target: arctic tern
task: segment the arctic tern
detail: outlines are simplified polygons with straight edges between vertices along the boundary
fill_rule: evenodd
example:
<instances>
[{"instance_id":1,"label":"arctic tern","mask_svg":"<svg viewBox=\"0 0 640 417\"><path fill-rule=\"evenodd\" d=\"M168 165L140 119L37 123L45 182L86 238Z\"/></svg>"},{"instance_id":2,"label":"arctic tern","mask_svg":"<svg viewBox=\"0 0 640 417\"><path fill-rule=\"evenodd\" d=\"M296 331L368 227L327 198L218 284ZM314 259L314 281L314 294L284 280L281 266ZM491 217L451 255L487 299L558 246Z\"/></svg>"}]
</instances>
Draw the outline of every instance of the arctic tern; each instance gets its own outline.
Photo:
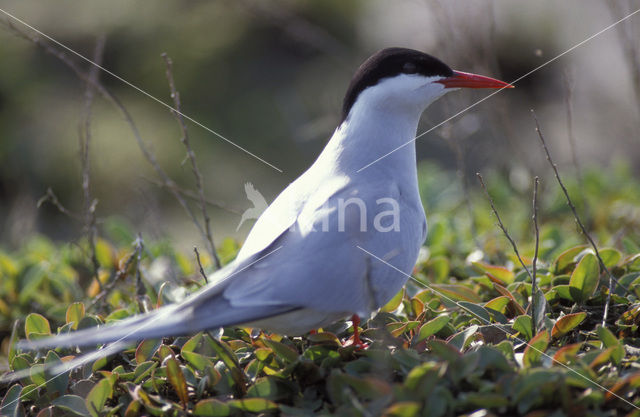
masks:
<instances>
[{"instance_id":1,"label":"arctic tern","mask_svg":"<svg viewBox=\"0 0 640 417\"><path fill-rule=\"evenodd\" d=\"M357 333L358 317L367 317L389 301L404 285L414 266L427 233L427 224L418 189L415 145L411 142L415 137L421 113L434 101L446 93L459 88L511 88L509 84L491 78L452 70L440 60L419 51L402 48L388 48L375 53L358 68L349 85L344 99L340 123L326 146L312 166L284 190L257 220L235 260L211 276L209 284L181 302L123 320L118 323L20 343L20 348L29 349L94 345L116 342L95 353L98 357L123 349L128 341L185 335L226 326L247 326L288 335L298 335L348 317L354 316L355 343L360 343ZM374 254L405 273L400 272L369 256L366 252Z\"/></svg>"}]
</instances>

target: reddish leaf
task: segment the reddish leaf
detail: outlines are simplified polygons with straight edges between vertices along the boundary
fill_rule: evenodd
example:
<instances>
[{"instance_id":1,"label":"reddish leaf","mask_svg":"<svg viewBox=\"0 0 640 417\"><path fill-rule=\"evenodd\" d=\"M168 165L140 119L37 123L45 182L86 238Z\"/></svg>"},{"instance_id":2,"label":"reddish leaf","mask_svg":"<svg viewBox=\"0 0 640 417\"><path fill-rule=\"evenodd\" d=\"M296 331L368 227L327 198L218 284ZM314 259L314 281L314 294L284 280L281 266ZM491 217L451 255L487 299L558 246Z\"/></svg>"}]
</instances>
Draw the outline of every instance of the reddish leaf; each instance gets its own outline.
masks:
<instances>
[{"instance_id":1,"label":"reddish leaf","mask_svg":"<svg viewBox=\"0 0 640 417\"><path fill-rule=\"evenodd\" d=\"M560 318L554 325L552 331L552 337L558 338L564 335L579 325L587 316L587 312L580 312L566 315Z\"/></svg>"}]
</instances>

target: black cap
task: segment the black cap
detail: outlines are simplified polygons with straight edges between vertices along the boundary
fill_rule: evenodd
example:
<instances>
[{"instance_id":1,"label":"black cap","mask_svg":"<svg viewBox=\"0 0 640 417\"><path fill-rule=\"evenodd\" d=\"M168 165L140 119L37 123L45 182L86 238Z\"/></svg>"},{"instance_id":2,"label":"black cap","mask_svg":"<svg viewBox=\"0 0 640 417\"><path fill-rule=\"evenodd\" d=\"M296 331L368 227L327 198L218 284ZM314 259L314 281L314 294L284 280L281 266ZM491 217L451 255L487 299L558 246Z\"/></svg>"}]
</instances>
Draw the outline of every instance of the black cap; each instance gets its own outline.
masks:
<instances>
[{"instance_id":1,"label":"black cap","mask_svg":"<svg viewBox=\"0 0 640 417\"><path fill-rule=\"evenodd\" d=\"M402 74L419 74L425 76L440 76L447 77L453 75L453 70L436 58L419 51L405 48L394 47L380 50L369 58L358 68L351 81L344 98L342 112L342 121L344 121L360 93L368 87L376 85L380 80Z\"/></svg>"}]
</instances>

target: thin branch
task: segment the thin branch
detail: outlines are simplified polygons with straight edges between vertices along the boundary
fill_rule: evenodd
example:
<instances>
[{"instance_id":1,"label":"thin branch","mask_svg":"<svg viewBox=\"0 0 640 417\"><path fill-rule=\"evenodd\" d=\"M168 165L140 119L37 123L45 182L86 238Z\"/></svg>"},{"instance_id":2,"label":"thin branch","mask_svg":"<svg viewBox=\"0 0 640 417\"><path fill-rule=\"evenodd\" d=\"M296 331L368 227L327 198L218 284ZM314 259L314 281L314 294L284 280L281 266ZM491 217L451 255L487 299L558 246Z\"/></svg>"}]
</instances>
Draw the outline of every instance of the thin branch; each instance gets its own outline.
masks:
<instances>
[{"instance_id":1,"label":"thin branch","mask_svg":"<svg viewBox=\"0 0 640 417\"><path fill-rule=\"evenodd\" d=\"M516 255L520 263L523 268L527 273L533 282L534 278L529 270L525 265L520 255L516 244L509 234L506 228L502 222L498 212L491 197L485 184L483 178L480 173L476 173L480 183L490 204L492 210L498 222L498 225L504 234L511 244Z\"/></svg>"},{"instance_id":2,"label":"thin branch","mask_svg":"<svg viewBox=\"0 0 640 417\"><path fill-rule=\"evenodd\" d=\"M535 306L537 287L537 264L539 245L539 236L538 217L537 215L538 211L537 198L538 192L539 178L537 175L534 179L534 184L532 206L532 218L535 234L535 244L534 257L532 263L532 295L531 306L532 328L532 334L537 334L536 327L536 304Z\"/></svg>"},{"instance_id":3,"label":"thin branch","mask_svg":"<svg viewBox=\"0 0 640 417\"><path fill-rule=\"evenodd\" d=\"M538 121L534 111L531 110L536 127L536 131L540 139L548 161L553 169L556 178L566 198L568 204L577 222L583 233L591 245L599 262L601 267L606 273L609 279L609 288L603 314L603 327L605 327L610 304L611 294L615 289L615 284L620 285L628 294L632 294L627 288L618 282L603 262L596 244L586 229L581 220L564 184L561 179L556 165L553 161L543 135L540 129Z\"/></svg>"},{"instance_id":4,"label":"thin branch","mask_svg":"<svg viewBox=\"0 0 640 417\"><path fill-rule=\"evenodd\" d=\"M172 99L174 103L174 107L177 111L172 110L171 112L179 123L182 135L181 140L186 149L187 155L190 162L195 179L196 184L196 188L198 192L200 206L204 223L204 228L206 239L209 245L209 251L214 261L216 268L219 269L221 265L216 252L210 225L210 219L207 212L207 208L206 199L204 193L203 179L197 164L196 158L190 144L187 128L182 115L180 96L175 87L172 68L172 61L165 52L162 55L166 65L166 76L168 81Z\"/></svg>"},{"instance_id":5,"label":"thin branch","mask_svg":"<svg viewBox=\"0 0 640 417\"><path fill-rule=\"evenodd\" d=\"M40 47L47 53L57 58L71 69L80 79L94 87L104 98L118 109L132 132L137 144L144 156L154 169L165 185L174 197L187 213L202 236L206 239L206 233L190 207L182 196L178 191L175 183L166 173L161 167L155 156L149 149L143 139L130 113L117 97L106 88L97 80L92 79L72 60L63 52L53 47L39 38L28 34L17 28L10 22L5 23L13 32Z\"/></svg>"},{"instance_id":6,"label":"thin branch","mask_svg":"<svg viewBox=\"0 0 640 417\"><path fill-rule=\"evenodd\" d=\"M91 138L91 111L95 96L95 89L92 83L86 83L84 107L83 110L83 121L80 128L79 137L80 156L82 172L82 180L84 219L84 230L87 236L88 242L90 249L90 257L93 269L93 276L98 283L101 292L102 290L102 284L98 277L99 263L97 258L96 243L97 231L95 210L98 203L98 200L92 200L90 190L90 161L89 154ZM100 65L102 62L106 40L106 36L102 35L97 38L95 49L94 47L93 61ZM96 66L92 66L89 70L88 77L92 80L94 84L98 81L100 72Z\"/></svg>"},{"instance_id":7,"label":"thin branch","mask_svg":"<svg viewBox=\"0 0 640 417\"><path fill-rule=\"evenodd\" d=\"M194 250L198 265L199 266L199 270L206 283L208 284L208 279L204 271L203 267L201 263L199 251L198 251L197 247L194 246Z\"/></svg>"},{"instance_id":8,"label":"thin branch","mask_svg":"<svg viewBox=\"0 0 640 417\"><path fill-rule=\"evenodd\" d=\"M36 205L39 209L45 202L49 202L57 208L59 212L77 221L81 221L82 220L81 216L77 214L72 212L65 207L61 203L51 188L49 187L46 192L44 196L39 199Z\"/></svg>"},{"instance_id":9,"label":"thin branch","mask_svg":"<svg viewBox=\"0 0 640 417\"><path fill-rule=\"evenodd\" d=\"M134 251L128 256L122 268L118 269L114 277L105 285L103 289L92 301L90 305L90 308L94 306L108 295L110 291L114 288L117 283L127 275L130 268L134 260L138 259L138 252L142 250L142 246L138 244L138 240L134 243L135 247Z\"/></svg>"},{"instance_id":10,"label":"thin branch","mask_svg":"<svg viewBox=\"0 0 640 417\"><path fill-rule=\"evenodd\" d=\"M140 265L142 256L142 253L144 249L144 242L140 233L135 241L136 255L136 272L135 276L136 284L137 295L141 296L145 294L146 290L142 282L140 269Z\"/></svg>"}]
</instances>

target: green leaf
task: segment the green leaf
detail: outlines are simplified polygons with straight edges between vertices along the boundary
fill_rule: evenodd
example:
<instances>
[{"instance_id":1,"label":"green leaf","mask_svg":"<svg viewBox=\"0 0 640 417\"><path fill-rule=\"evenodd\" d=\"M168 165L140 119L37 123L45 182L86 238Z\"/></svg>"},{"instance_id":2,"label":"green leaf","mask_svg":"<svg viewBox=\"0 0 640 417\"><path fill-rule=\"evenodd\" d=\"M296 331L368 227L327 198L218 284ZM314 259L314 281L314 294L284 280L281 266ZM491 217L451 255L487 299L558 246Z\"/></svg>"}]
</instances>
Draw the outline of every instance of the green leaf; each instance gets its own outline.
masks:
<instances>
[{"instance_id":1,"label":"green leaf","mask_svg":"<svg viewBox=\"0 0 640 417\"><path fill-rule=\"evenodd\" d=\"M114 266L114 250L110 244L106 240L102 239L97 239L95 247L97 259L100 265L104 267L109 268Z\"/></svg>"},{"instance_id":2,"label":"green leaf","mask_svg":"<svg viewBox=\"0 0 640 417\"><path fill-rule=\"evenodd\" d=\"M188 400L188 392L185 377L177 361L173 355L166 360L166 369L167 377L177 394L182 404L186 407Z\"/></svg>"},{"instance_id":3,"label":"green leaf","mask_svg":"<svg viewBox=\"0 0 640 417\"><path fill-rule=\"evenodd\" d=\"M21 395L22 402L23 401L37 401L39 397L40 396L39 391L40 386L39 386L35 384L24 385Z\"/></svg>"},{"instance_id":4,"label":"green leaf","mask_svg":"<svg viewBox=\"0 0 640 417\"><path fill-rule=\"evenodd\" d=\"M449 258L442 256L436 256L428 260L427 266L429 270L433 272L435 282L442 282L448 278L450 271L451 267Z\"/></svg>"},{"instance_id":5,"label":"green leaf","mask_svg":"<svg viewBox=\"0 0 640 417\"><path fill-rule=\"evenodd\" d=\"M491 316L489 312L483 306L465 301L461 301L457 304L466 312L464 313L469 313L478 318L480 322L484 325L485 324L489 324L491 320Z\"/></svg>"},{"instance_id":6,"label":"green leaf","mask_svg":"<svg viewBox=\"0 0 640 417\"><path fill-rule=\"evenodd\" d=\"M224 363L231 373L232 378L235 383L237 392L243 394L246 389L245 375L239 366L238 360L236 356L227 344L206 334L204 339L208 344L216 353L219 359Z\"/></svg>"},{"instance_id":7,"label":"green leaf","mask_svg":"<svg viewBox=\"0 0 640 417\"><path fill-rule=\"evenodd\" d=\"M81 302L77 302L70 304L66 311L66 323L72 323L72 329L76 330L78 326L85 313L85 305Z\"/></svg>"},{"instance_id":8,"label":"green leaf","mask_svg":"<svg viewBox=\"0 0 640 417\"><path fill-rule=\"evenodd\" d=\"M579 296L578 291L574 289L569 285L557 285L553 287L553 292L554 290L557 295L557 296L563 299L576 302L577 300L573 297L575 296Z\"/></svg>"},{"instance_id":9,"label":"green leaf","mask_svg":"<svg viewBox=\"0 0 640 417\"><path fill-rule=\"evenodd\" d=\"M620 344L620 342L610 330L605 327L598 325L596 329L597 334L599 339L603 342L604 346L608 348L611 347L616 346Z\"/></svg>"},{"instance_id":10,"label":"green leaf","mask_svg":"<svg viewBox=\"0 0 640 417\"><path fill-rule=\"evenodd\" d=\"M11 334L9 338L8 349L9 349L7 358L9 363L12 363L13 360L16 356L16 345L17 331L20 320L15 320L13 325L12 328Z\"/></svg>"},{"instance_id":11,"label":"green leaf","mask_svg":"<svg viewBox=\"0 0 640 417\"><path fill-rule=\"evenodd\" d=\"M225 403L219 400L215 399L207 399L199 401L195 406L193 413L195 416L204 417L222 417L229 416L231 412L231 407Z\"/></svg>"},{"instance_id":12,"label":"green leaf","mask_svg":"<svg viewBox=\"0 0 640 417\"><path fill-rule=\"evenodd\" d=\"M64 395L57 398L52 401L52 405L60 409L74 414L75 415L86 417L91 416L86 406L84 399L79 396L75 395Z\"/></svg>"},{"instance_id":13,"label":"green leaf","mask_svg":"<svg viewBox=\"0 0 640 417\"><path fill-rule=\"evenodd\" d=\"M422 325L419 331L417 341L419 342L426 339L440 331L449 321L450 317L446 315L438 316Z\"/></svg>"},{"instance_id":14,"label":"green leaf","mask_svg":"<svg viewBox=\"0 0 640 417\"><path fill-rule=\"evenodd\" d=\"M563 347L558 350L553 357L554 361L559 363L566 364L575 357L584 344L582 343L575 343Z\"/></svg>"},{"instance_id":15,"label":"green leaf","mask_svg":"<svg viewBox=\"0 0 640 417\"><path fill-rule=\"evenodd\" d=\"M484 306L486 308L497 311L504 314L506 311L506 309L509 304L511 300L508 296L501 296L493 299L486 303Z\"/></svg>"},{"instance_id":16,"label":"green leaf","mask_svg":"<svg viewBox=\"0 0 640 417\"><path fill-rule=\"evenodd\" d=\"M386 330L394 337L398 337L406 332L419 325L419 321L398 321L389 323L385 326Z\"/></svg>"},{"instance_id":17,"label":"green leaf","mask_svg":"<svg viewBox=\"0 0 640 417\"><path fill-rule=\"evenodd\" d=\"M122 309L118 309L110 313L105 319L105 323L110 323L119 321L124 319L130 316L130 312L123 308Z\"/></svg>"},{"instance_id":18,"label":"green leaf","mask_svg":"<svg viewBox=\"0 0 640 417\"><path fill-rule=\"evenodd\" d=\"M24 416L24 411L22 405L20 401L20 397L22 392L22 386L19 384L13 384L7 391L0 405L0 415L10 417L15 417Z\"/></svg>"},{"instance_id":19,"label":"green leaf","mask_svg":"<svg viewBox=\"0 0 640 417\"><path fill-rule=\"evenodd\" d=\"M396 310L400 305L404 297L405 291L403 287L386 305L382 307L380 311L385 312L392 312Z\"/></svg>"},{"instance_id":20,"label":"green leaf","mask_svg":"<svg viewBox=\"0 0 640 417\"><path fill-rule=\"evenodd\" d=\"M565 273L571 266L575 264L575 257L583 251L587 246L585 245L580 245L566 250L559 255L555 262L555 275Z\"/></svg>"},{"instance_id":21,"label":"green leaf","mask_svg":"<svg viewBox=\"0 0 640 417\"><path fill-rule=\"evenodd\" d=\"M51 333L50 326L48 320L43 316L39 314L35 313L31 313L26 317L25 324L25 332L27 339L31 340L30 336L35 333L36 334L43 334L50 335Z\"/></svg>"},{"instance_id":22,"label":"green leaf","mask_svg":"<svg viewBox=\"0 0 640 417\"><path fill-rule=\"evenodd\" d=\"M266 377L262 378L258 378L252 386L247 391L247 397L256 397L268 399L274 401L282 401L290 399L293 394L292 390L286 381L281 378L275 377Z\"/></svg>"},{"instance_id":23,"label":"green leaf","mask_svg":"<svg viewBox=\"0 0 640 417\"><path fill-rule=\"evenodd\" d=\"M622 258L622 254L617 250L613 248L604 248L599 250L600 257L601 257L604 264L607 268L612 268L617 265Z\"/></svg>"},{"instance_id":24,"label":"green leaf","mask_svg":"<svg viewBox=\"0 0 640 417\"><path fill-rule=\"evenodd\" d=\"M242 399L232 400L227 403L230 406L241 410L246 412L257 413L263 413L273 411L278 409L277 404L269 400L261 398L244 398Z\"/></svg>"},{"instance_id":25,"label":"green leaf","mask_svg":"<svg viewBox=\"0 0 640 417\"><path fill-rule=\"evenodd\" d=\"M136 349L135 355L136 361L138 365L151 359L159 348L162 343L162 339L148 339L141 342Z\"/></svg>"},{"instance_id":26,"label":"green leaf","mask_svg":"<svg viewBox=\"0 0 640 417\"><path fill-rule=\"evenodd\" d=\"M262 340L267 346L273 350L277 357L283 359L285 363L289 364L297 361L299 356L298 352L297 352L290 347L279 342L269 339L264 338Z\"/></svg>"},{"instance_id":27,"label":"green leaf","mask_svg":"<svg viewBox=\"0 0 640 417\"><path fill-rule=\"evenodd\" d=\"M46 384L47 391L50 393L57 393L62 394L66 392L67 387L69 380L69 372L58 373L55 375L51 375L50 372L46 372L47 379ZM45 363L47 368L62 364L62 362L59 357L54 351L50 350L47 354L45 359Z\"/></svg>"},{"instance_id":28,"label":"green leaf","mask_svg":"<svg viewBox=\"0 0 640 417\"><path fill-rule=\"evenodd\" d=\"M554 325L551 334L553 338L558 338L564 335L579 325L587 316L587 312L580 312L578 313L568 314L558 319Z\"/></svg>"},{"instance_id":29,"label":"green leaf","mask_svg":"<svg viewBox=\"0 0 640 417\"><path fill-rule=\"evenodd\" d=\"M598 260L594 254L590 253L586 253L582 258L571 275L570 284L571 289L570 290L572 297L577 303L583 303L595 293L599 280L600 273Z\"/></svg>"},{"instance_id":30,"label":"green leaf","mask_svg":"<svg viewBox=\"0 0 640 417\"><path fill-rule=\"evenodd\" d=\"M421 404L417 402L407 401L401 401L397 402L386 409L383 414L384 416L397 417L413 417L417 415L421 409Z\"/></svg>"},{"instance_id":31,"label":"green leaf","mask_svg":"<svg viewBox=\"0 0 640 417\"><path fill-rule=\"evenodd\" d=\"M526 315L519 315L514 321L513 325L513 329L521 334L528 342L532 337L532 320L530 316Z\"/></svg>"},{"instance_id":32,"label":"green leaf","mask_svg":"<svg viewBox=\"0 0 640 417\"><path fill-rule=\"evenodd\" d=\"M108 379L102 379L93 387L86 397L85 402L87 408L92 417L99 417L100 413L103 409L106 403L107 399L111 397L112 393L112 387Z\"/></svg>"},{"instance_id":33,"label":"green leaf","mask_svg":"<svg viewBox=\"0 0 640 417\"><path fill-rule=\"evenodd\" d=\"M468 346L476 332L477 332L479 327L476 325L472 325L456 334L450 337L447 341L448 344L452 346L461 351Z\"/></svg>"},{"instance_id":34,"label":"green leaf","mask_svg":"<svg viewBox=\"0 0 640 417\"><path fill-rule=\"evenodd\" d=\"M151 374L152 371L158 366L158 362L152 361L147 361L141 363L137 365L134 371L134 375L133 379L134 383L138 383L142 381L146 377Z\"/></svg>"},{"instance_id":35,"label":"green leaf","mask_svg":"<svg viewBox=\"0 0 640 417\"><path fill-rule=\"evenodd\" d=\"M472 262L472 265L480 272L485 274L491 278L492 280L497 281L502 285L507 285L513 282L515 278L514 272L502 266L495 266L480 262Z\"/></svg>"},{"instance_id":36,"label":"green leaf","mask_svg":"<svg viewBox=\"0 0 640 417\"><path fill-rule=\"evenodd\" d=\"M524 352L522 360L525 367L530 367L538 363L543 354L546 350L548 346L550 338L548 331L542 331L532 338Z\"/></svg>"},{"instance_id":37,"label":"green leaf","mask_svg":"<svg viewBox=\"0 0 640 417\"><path fill-rule=\"evenodd\" d=\"M183 346L181 350L181 356L194 367L198 370L202 371L208 367L213 366L213 362L205 356L199 353L193 352L197 347L202 339L202 333L198 333L187 341Z\"/></svg>"},{"instance_id":38,"label":"green leaf","mask_svg":"<svg viewBox=\"0 0 640 417\"><path fill-rule=\"evenodd\" d=\"M430 287L432 288L434 293L446 299L450 299L454 301L466 301L474 303L480 303L482 300L474 291L467 287L463 285L457 284L432 284Z\"/></svg>"},{"instance_id":39,"label":"green leaf","mask_svg":"<svg viewBox=\"0 0 640 417\"><path fill-rule=\"evenodd\" d=\"M30 377L32 382L37 385L42 386L46 385L47 378L45 375L45 368L44 364L34 364L30 369Z\"/></svg>"},{"instance_id":40,"label":"green leaf","mask_svg":"<svg viewBox=\"0 0 640 417\"><path fill-rule=\"evenodd\" d=\"M599 325L597 326L596 332L599 338L603 343L606 348L613 348L611 355L612 360L616 365L620 364L625 354L624 347L621 341L616 338L614 334L608 329Z\"/></svg>"}]
</instances>

